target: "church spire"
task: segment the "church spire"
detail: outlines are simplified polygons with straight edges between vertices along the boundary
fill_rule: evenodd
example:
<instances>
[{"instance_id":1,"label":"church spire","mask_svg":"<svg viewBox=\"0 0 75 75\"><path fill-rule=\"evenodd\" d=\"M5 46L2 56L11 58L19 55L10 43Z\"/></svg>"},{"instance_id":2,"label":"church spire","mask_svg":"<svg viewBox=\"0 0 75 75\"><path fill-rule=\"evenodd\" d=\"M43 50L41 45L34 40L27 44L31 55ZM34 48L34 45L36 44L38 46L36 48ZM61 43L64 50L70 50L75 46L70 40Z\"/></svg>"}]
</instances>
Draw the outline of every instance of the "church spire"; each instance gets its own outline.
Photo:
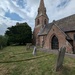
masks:
<instances>
[{"instance_id":1,"label":"church spire","mask_svg":"<svg viewBox=\"0 0 75 75\"><path fill-rule=\"evenodd\" d=\"M45 8L44 1L45 0L41 0L39 8Z\"/></svg>"},{"instance_id":2,"label":"church spire","mask_svg":"<svg viewBox=\"0 0 75 75\"><path fill-rule=\"evenodd\" d=\"M43 26L48 24L48 19L49 21L47 14L46 13L46 9L44 4L44 0L40 0L40 4L38 9L38 13L35 20L36 21L35 24L37 26L41 24L42 28Z\"/></svg>"},{"instance_id":3,"label":"church spire","mask_svg":"<svg viewBox=\"0 0 75 75\"><path fill-rule=\"evenodd\" d=\"M38 34L41 29L42 28L46 26L47 24L48 26L49 20L49 19L46 13L46 9L44 4L44 0L40 0L40 4L38 9L38 13L35 19L35 26L33 35L34 39L34 43L39 44L40 44L39 41L40 41L38 35Z\"/></svg>"},{"instance_id":4,"label":"church spire","mask_svg":"<svg viewBox=\"0 0 75 75\"><path fill-rule=\"evenodd\" d=\"M42 15L46 14L46 9L44 4L44 0L41 0L40 3L40 5L38 9L38 15L40 14L44 14Z\"/></svg>"},{"instance_id":5,"label":"church spire","mask_svg":"<svg viewBox=\"0 0 75 75\"><path fill-rule=\"evenodd\" d=\"M38 18L40 16L45 16L47 19L48 17L46 13L46 10L44 2L44 0L40 0L40 4L38 9L38 13L36 18Z\"/></svg>"}]
</instances>

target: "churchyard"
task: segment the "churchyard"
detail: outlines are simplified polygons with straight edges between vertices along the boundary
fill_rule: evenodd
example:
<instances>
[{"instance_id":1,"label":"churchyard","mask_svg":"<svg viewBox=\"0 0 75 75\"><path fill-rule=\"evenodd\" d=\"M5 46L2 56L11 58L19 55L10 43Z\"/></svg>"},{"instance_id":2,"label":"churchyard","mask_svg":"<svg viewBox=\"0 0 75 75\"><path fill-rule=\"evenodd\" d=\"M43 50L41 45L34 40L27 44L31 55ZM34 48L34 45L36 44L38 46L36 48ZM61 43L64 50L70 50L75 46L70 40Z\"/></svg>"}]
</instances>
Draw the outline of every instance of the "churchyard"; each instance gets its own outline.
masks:
<instances>
[{"instance_id":1,"label":"churchyard","mask_svg":"<svg viewBox=\"0 0 75 75\"><path fill-rule=\"evenodd\" d=\"M0 50L0 75L75 75L75 58L73 58L66 56L64 58L62 70L61 68L60 70L56 72L56 67L58 55L50 53L46 53L38 50L36 51L36 55L33 55L33 48L28 49L27 50L25 46L9 46L7 47L2 50Z\"/></svg>"}]
</instances>

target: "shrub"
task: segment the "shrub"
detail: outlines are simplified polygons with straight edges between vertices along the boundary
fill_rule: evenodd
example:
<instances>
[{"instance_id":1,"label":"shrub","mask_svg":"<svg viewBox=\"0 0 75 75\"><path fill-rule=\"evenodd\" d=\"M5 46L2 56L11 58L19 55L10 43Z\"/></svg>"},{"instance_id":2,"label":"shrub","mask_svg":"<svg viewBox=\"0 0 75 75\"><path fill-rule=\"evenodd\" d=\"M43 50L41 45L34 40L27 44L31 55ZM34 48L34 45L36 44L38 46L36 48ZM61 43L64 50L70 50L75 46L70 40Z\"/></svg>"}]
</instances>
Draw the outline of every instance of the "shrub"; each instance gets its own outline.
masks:
<instances>
[{"instance_id":1,"label":"shrub","mask_svg":"<svg viewBox=\"0 0 75 75\"><path fill-rule=\"evenodd\" d=\"M7 46L7 42L8 38L5 36L0 35L0 49L1 49L6 46Z\"/></svg>"}]
</instances>

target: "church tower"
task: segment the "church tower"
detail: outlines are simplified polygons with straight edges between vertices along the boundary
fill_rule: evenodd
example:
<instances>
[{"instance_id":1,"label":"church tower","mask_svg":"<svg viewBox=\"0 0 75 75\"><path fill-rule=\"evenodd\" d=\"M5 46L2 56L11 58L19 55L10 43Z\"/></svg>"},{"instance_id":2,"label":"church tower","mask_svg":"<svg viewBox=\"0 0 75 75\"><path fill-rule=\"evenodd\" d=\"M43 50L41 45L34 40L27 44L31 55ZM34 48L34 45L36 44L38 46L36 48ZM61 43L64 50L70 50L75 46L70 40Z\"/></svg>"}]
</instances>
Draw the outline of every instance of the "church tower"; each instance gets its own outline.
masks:
<instances>
[{"instance_id":1,"label":"church tower","mask_svg":"<svg viewBox=\"0 0 75 75\"><path fill-rule=\"evenodd\" d=\"M44 0L41 0L40 3L38 10L38 13L35 20L35 26L33 34L33 37L35 44L38 44L39 38L38 39L38 34L41 28L42 28L46 25L47 25L49 21L48 17L46 13L46 9L44 4Z\"/></svg>"}]
</instances>

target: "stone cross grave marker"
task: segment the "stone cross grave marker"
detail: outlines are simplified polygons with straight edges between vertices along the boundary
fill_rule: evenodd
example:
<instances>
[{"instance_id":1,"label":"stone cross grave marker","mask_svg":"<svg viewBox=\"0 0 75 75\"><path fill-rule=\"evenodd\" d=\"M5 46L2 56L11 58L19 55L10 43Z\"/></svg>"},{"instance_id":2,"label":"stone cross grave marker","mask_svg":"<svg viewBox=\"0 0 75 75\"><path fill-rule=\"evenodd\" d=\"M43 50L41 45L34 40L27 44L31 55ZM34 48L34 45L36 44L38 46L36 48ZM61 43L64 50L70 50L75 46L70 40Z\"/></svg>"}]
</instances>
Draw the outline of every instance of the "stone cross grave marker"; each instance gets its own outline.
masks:
<instances>
[{"instance_id":1,"label":"stone cross grave marker","mask_svg":"<svg viewBox=\"0 0 75 75\"><path fill-rule=\"evenodd\" d=\"M59 52L57 60L56 71L58 71L62 68L64 59L65 54L66 50L66 48L65 47L61 47L59 51Z\"/></svg>"},{"instance_id":2,"label":"stone cross grave marker","mask_svg":"<svg viewBox=\"0 0 75 75\"><path fill-rule=\"evenodd\" d=\"M34 46L33 55L36 55L36 49L37 51L36 47L37 46Z\"/></svg>"}]
</instances>

